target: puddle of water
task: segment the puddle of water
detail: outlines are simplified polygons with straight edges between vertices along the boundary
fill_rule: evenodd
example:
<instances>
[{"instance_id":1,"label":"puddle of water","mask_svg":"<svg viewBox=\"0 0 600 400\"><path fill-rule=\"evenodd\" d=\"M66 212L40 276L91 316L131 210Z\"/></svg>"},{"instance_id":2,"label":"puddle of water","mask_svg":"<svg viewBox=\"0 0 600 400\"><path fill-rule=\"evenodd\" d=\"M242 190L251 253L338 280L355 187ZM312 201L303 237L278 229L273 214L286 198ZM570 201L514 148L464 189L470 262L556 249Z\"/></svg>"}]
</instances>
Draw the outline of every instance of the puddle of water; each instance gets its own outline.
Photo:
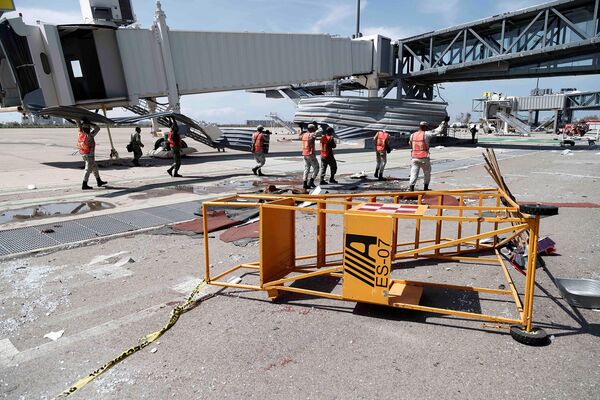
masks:
<instances>
[{"instance_id":1,"label":"puddle of water","mask_svg":"<svg viewBox=\"0 0 600 400\"><path fill-rule=\"evenodd\" d=\"M0 212L0 224L11 222L24 221L35 219L40 219L58 216L71 215L80 215L88 212L114 208L114 205L106 202L96 201L88 201L86 202L75 202L53 203L12 210L8 210Z\"/></svg>"}]
</instances>

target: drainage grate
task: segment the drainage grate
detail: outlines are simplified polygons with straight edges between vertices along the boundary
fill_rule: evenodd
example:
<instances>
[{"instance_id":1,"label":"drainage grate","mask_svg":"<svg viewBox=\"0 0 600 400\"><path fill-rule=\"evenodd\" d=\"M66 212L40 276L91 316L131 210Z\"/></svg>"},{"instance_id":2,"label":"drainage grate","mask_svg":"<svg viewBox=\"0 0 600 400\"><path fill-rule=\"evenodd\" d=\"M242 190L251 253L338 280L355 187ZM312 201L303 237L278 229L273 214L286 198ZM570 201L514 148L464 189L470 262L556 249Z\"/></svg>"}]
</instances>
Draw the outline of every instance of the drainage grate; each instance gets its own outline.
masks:
<instances>
[{"instance_id":1,"label":"drainage grate","mask_svg":"<svg viewBox=\"0 0 600 400\"><path fill-rule=\"evenodd\" d=\"M109 235L121 233L136 230L137 228L133 226L119 221L108 216L96 216L98 217L93 217L81 219L76 221L80 225L93 231L100 235Z\"/></svg>"},{"instance_id":2,"label":"drainage grate","mask_svg":"<svg viewBox=\"0 0 600 400\"><path fill-rule=\"evenodd\" d=\"M171 223L171 221L166 219L155 216L140 210L135 210L137 211L132 211L119 213L115 214L111 214L111 218L121 222L135 227L140 229L147 228L164 225L164 224Z\"/></svg>"},{"instance_id":3,"label":"drainage grate","mask_svg":"<svg viewBox=\"0 0 600 400\"><path fill-rule=\"evenodd\" d=\"M202 202L192 201L177 204L123 212L112 214L53 223L36 226L0 231L0 257L16 253L38 250L56 245L72 243L104 236L135 231L139 229L148 228L189 220L195 217L193 213L199 210ZM42 232L47 229L47 233Z\"/></svg>"},{"instance_id":4,"label":"drainage grate","mask_svg":"<svg viewBox=\"0 0 600 400\"><path fill-rule=\"evenodd\" d=\"M35 249L50 247L61 243L35 229L31 227L27 227L25 228L14 229L5 231L0 231L0 243L2 247L9 251L9 254L23 252Z\"/></svg>"},{"instance_id":5,"label":"drainage grate","mask_svg":"<svg viewBox=\"0 0 600 400\"><path fill-rule=\"evenodd\" d=\"M143 211L154 216L166 219L172 222L177 222L186 220L194 218L194 215L192 213L188 213L166 206L158 207L144 209Z\"/></svg>"},{"instance_id":6,"label":"drainage grate","mask_svg":"<svg viewBox=\"0 0 600 400\"><path fill-rule=\"evenodd\" d=\"M8 255L12 253L9 250L5 248L1 245L0 246L0 256Z\"/></svg>"},{"instance_id":7,"label":"drainage grate","mask_svg":"<svg viewBox=\"0 0 600 400\"><path fill-rule=\"evenodd\" d=\"M197 201L190 201L192 202L187 202L170 205L167 207L178 210L191 215L190 218L194 218L194 213L200 211L201 209L201 202Z\"/></svg>"},{"instance_id":8,"label":"drainage grate","mask_svg":"<svg viewBox=\"0 0 600 400\"><path fill-rule=\"evenodd\" d=\"M57 241L63 244L81 241L95 238L99 236L96 232L83 226L75 221L65 221L63 222L58 222L51 224L36 226L34 228Z\"/></svg>"}]
</instances>

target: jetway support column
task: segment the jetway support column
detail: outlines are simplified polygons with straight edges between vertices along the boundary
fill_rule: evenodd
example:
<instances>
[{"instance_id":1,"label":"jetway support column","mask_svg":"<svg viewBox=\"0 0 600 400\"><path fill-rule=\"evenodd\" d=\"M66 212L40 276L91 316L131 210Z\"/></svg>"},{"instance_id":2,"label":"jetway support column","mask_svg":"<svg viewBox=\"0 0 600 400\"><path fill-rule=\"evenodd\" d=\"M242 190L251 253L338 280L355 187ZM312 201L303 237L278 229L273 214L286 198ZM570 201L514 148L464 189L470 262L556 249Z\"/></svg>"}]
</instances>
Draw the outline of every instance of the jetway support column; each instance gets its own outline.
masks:
<instances>
[{"instance_id":1,"label":"jetway support column","mask_svg":"<svg viewBox=\"0 0 600 400\"><path fill-rule=\"evenodd\" d=\"M157 32L161 48L161 53L163 60L167 81L169 106L172 111L179 112L180 110L179 96L172 55L169 37L169 29L166 23L166 16L161 7L160 0L156 0L155 22L154 26Z\"/></svg>"}]
</instances>

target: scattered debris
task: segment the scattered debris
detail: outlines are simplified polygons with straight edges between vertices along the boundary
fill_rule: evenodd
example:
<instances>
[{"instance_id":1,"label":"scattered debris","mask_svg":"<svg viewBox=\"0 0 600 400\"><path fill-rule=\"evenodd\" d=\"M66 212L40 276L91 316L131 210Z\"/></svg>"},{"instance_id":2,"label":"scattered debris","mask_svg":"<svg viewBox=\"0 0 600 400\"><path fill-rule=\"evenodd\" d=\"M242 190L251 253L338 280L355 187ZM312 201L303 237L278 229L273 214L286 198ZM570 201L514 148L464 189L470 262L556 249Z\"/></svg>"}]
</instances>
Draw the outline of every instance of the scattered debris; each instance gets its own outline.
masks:
<instances>
[{"instance_id":1,"label":"scattered debris","mask_svg":"<svg viewBox=\"0 0 600 400\"><path fill-rule=\"evenodd\" d=\"M102 263L116 262L118 257L125 254L130 253L127 251L120 251L120 252L109 255L101 255L96 257L89 262L88 265L89 266L97 264Z\"/></svg>"},{"instance_id":2,"label":"scattered debris","mask_svg":"<svg viewBox=\"0 0 600 400\"><path fill-rule=\"evenodd\" d=\"M212 232L221 230L240 224L241 222L229 218L224 211L215 211L209 215L208 222L208 232ZM178 231L184 231L193 232L197 234L204 234L203 219L201 218L197 218L190 221L180 223L172 225L171 229Z\"/></svg>"},{"instance_id":3,"label":"scattered debris","mask_svg":"<svg viewBox=\"0 0 600 400\"><path fill-rule=\"evenodd\" d=\"M572 156L574 155L572 150L568 149L566 149L560 153L561 155L566 156L564 155Z\"/></svg>"},{"instance_id":4,"label":"scattered debris","mask_svg":"<svg viewBox=\"0 0 600 400\"><path fill-rule=\"evenodd\" d=\"M555 247L556 244L551 238L547 237L538 241L538 254L544 254L548 255L552 254L556 252L556 248Z\"/></svg>"},{"instance_id":5,"label":"scattered debris","mask_svg":"<svg viewBox=\"0 0 600 400\"><path fill-rule=\"evenodd\" d=\"M121 267L129 263L135 263L135 261L133 258L129 257L125 257L115 263L114 266L117 267Z\"/></svg>"},{"instance_id":6,"label":"scattered debris","mask_svg":"<svg viewBox=\"0 0 600 400\"><path fill-rule=\"evenodd\" d=\"M29 184L27 187L28 190L34 190L36 189L36 185L34 184Z\"/></svg>"},{"instance_id":7,"label":"scattered debris","mask_svg":"<svg viewBox=\"0 0 600 400\"><path fill-rule=\"evenodd\" d=\"M259 239L259 225L258 221L254 221L254 222L234 227L228 229L220 235L220 240L228 243L237 241L243 239Z\"/></svg>"},{"instance_id":8,"label":"scattered debris","mask_svg":"<svg viewBox=\"0 0 600 400\"><path fill-rule=\"evenodd\" d=\"M152 353L156 353L157 352L157 348L155 347L153 348L148 352Z\"/></svg>"},{"instance_id":9,"label":"scattered debris","mask_svg":"<svg viewBox=\"0 0 600 400\"><path fill-rule=\"evenodd\" d=\"M360 171L350 176L350 179L366 179L367 177L367 173L366 175L365 171Z\"/></svg>"},{"instance_id":10,"label":"scattered debris","mask_svg":"<svg viewBox=\"0 0 600 400\"><path fill-rule=\"evenodd\" d=\"M446 146L438 145L440 146L436 146L435 149L444 149L445 147Z\"/></svg>"},{"instance_id":11,"label":"scattered debris","mask_svg":"<svg viewBox=\"0 0 600 400\"><path fill-rule=\"evenodd\" d=\"M53 341L55 341L59 339L64 334L64 330L59 330L61 331L51 332L44 335L44 338L47 338Z\"/></svg>"},{"instance_id":12,"label":"scattered debris","mask_svg":"<svg viewBox=\"0 0 600 400\"><path fill-rule=\"evenodd\" d=\"M228 283L233 284L237 284L241 282L243 280L239 277L235 276L231 278L228 281Z\"/></svg>"}]
</instances>

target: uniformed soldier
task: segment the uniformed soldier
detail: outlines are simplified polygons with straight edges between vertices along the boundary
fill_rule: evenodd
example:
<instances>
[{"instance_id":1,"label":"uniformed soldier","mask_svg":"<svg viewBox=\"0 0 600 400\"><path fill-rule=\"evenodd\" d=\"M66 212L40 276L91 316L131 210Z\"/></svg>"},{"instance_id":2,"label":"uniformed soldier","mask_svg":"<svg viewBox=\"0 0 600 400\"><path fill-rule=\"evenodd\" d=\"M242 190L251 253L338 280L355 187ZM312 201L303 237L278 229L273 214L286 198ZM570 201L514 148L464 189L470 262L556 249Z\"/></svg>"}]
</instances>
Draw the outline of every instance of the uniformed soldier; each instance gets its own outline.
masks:
<instances>
[{"instance_id":1,"label":"uniformed soldier","mask_svg":"<svg viewBox=\"0 0 600 400\"><path fill-rule=\"evenodd\" d=\"M93 173L96 179L98 188L108 183L101 180L95 158L95 146L96 148L95 137L100 129L96 124L92 124L85 116L81 121L77 120L76 122L78 127L78 145L79 151L85 163L85 172L81 190L88 190L93 188L88 185L89 176Z\"/></svg>"},{"instance_id":2,"label":"uniformed soldier","mask_svg":"<svg viewBox=\"0 0 600 400\"><path fill-rule=\"evenodd\" d=\"M179 134L179 128L176 121L173 119L171 124L171 128L168 136L168 140L173 156L174 162L171 167L167 170L168 174L174 177L183 177L178 172L180 168L181 164L181 138Z\"/></svg>"},{"instance_id":3,"label":"uniformed soldier","mask_svg":"<svg viewBox=\"0 0 600 400\"><path fill-rule=\"evenodd\" d=\"M383 175L384 169L386 165L387 161L387 154L391 150L389 146L389 133L384 130L377 132L373 138L375 142L376 158L376 168L374 176L379 180L384 180Z\"/></svg>"},{"instance_id":4,"label":"uniformed soldier","mask_svg":"<svg viewBox=\"0 0 600 400\"><path fill-rule=\"evenodd\" d=\"M143 154L142 149L141 149L144 145L141 140L141 128L136 126L135 131L131 136L130 144L134 155L133 162L133 166L140 166L139 161Z\"/></svg>"},{"instance_id":5,"label":"uniformed soldier","mask_svg":"<svg viewBox=\"0 0 600 400\"><path fill-rule=\"evenodd\" d=\"M266 161L265 152L265 133L263 133L264 129L263 125L258 125L253 135L252 140L251 150L257 163L257 165L252 169L253 175L264 176L261 169L264 165Z\"/></svg>"},{"instance_id":6,"label":"uniformed soldier","mask_svg":"<svg viewBox=\"0 0 600 400\"><path fill-rule=\"evenodd\" d=\"M338 183L335 179L335 175L337 171L337 162L336 162L333 149L337 147L333 137L334 130L331 126L326 129L326 134L321 137L321 160L320 181L320 185L326 185L328 181L325 181L326 170L329 165L330 169L330 178L329 183Z\"/></svg>"},{"instance_id":7,"label":"uniformed soldier","mask_svg":"<svg viewBox=\"0 0 600 400\"><path fill-rule=\"evenodd\" d=\"M437 135L443 131L445 126L447 127L447 122L445 119L435 130L431 131L428 130L429 126L428 122L421 120L419 130L410 135L409 143L411 147L411 156L412 162L410 178L410 191L414 191L416 182L417 181L420 169L422 169L424 173L424 190L429 190L429 186L431 174L431 162L429 156L429 146L431 138Z\"/></svg>"},{"instance_id":8,"label":"uniformed soldier","mask_svg":"<svg viewBox=\"0 0 600 400\"><path fill-rule=\"evenodd\" d=\"M303 187L306 189L315 188L314 181L319 172L319 164L315 154L315 141L319 132L315 132L316 128L315 124L308 124L307 131L302 136L302 154L304 158L304 163L305 165L303 177ZM310 172L312 167L312 173Z\"/></svg>"}]
</instances>

